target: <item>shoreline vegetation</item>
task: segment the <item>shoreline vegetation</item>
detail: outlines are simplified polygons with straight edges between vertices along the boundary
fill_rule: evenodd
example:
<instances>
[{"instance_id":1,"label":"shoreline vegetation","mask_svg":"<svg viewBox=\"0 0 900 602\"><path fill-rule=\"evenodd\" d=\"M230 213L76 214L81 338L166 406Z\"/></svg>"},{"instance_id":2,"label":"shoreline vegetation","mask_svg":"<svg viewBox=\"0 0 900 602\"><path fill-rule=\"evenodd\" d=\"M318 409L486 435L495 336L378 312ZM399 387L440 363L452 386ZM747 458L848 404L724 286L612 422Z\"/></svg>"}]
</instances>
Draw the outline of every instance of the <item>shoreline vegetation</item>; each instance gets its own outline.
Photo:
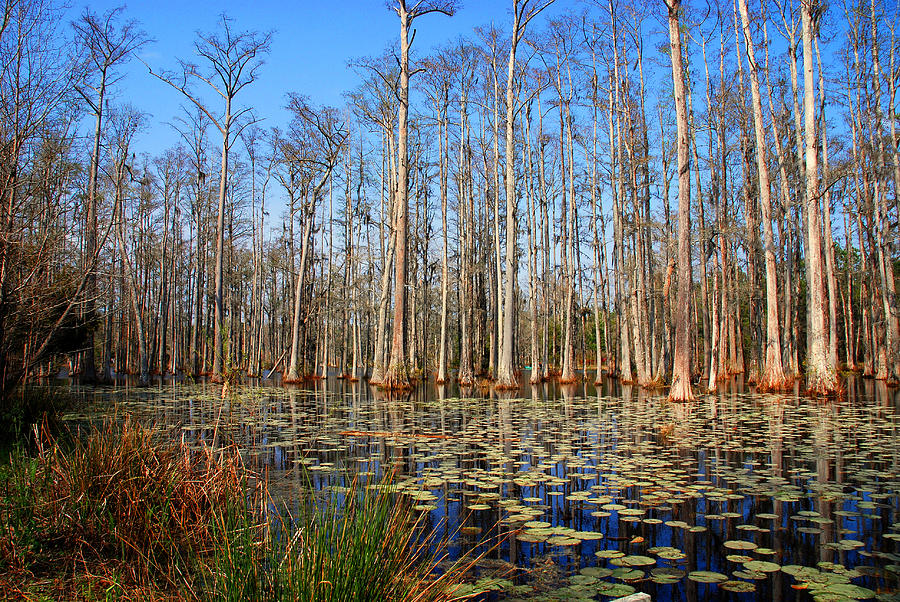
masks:
<instances>
[{"instance_id":1,"label":"shoreline vegetation","mask_svg":"<svg viewBox=\"0 0 900 602\"><path fill-rule=\"evenodd\" d=\"M389 475L376 484L366 485L354 479L341 493L303 495L291 513L275 504L269 495L266 479L245 467L237 447L189 449L183 443L156 441L153 430L129 420L107 419L81 433L55 434L46 424L34 427L31 450L20 447L8 453L0 466L0 588L11 599L40 600L54 599L229 600L399 600L420 601L468 599L479 590L463 581L480 557L466 556L448 562L448 538L426 525L410 503L398 503Z\"/></svg>"}]
</instances>

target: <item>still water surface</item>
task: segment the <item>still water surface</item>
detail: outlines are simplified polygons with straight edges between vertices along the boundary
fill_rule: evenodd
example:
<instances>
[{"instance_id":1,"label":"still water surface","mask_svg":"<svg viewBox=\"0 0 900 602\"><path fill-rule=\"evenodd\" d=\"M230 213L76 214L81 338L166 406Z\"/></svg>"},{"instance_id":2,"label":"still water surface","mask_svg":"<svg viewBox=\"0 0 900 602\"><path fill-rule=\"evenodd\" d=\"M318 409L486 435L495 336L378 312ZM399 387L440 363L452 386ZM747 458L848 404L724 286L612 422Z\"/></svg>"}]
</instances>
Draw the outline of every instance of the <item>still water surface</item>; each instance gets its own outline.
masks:
<instances>
[{"instance_id":1,"label":"still water surface","mask_svg":"<svg viewBox=\"0 0 900 602\"><path fill-rule=\"evenodd\" d=\"M402 491L433 524L454 539L453 554L471 549L490 536L501 540L487 562L493 568L520 569L493 597L556 600L604 600L642 590L657 600L802 600L899 599L900 559L900 391L871 380L850 378L845 400L816 401L796 394L760 395L738 382L688 404L667 404L663 396L608 380L600 387L543 385L508 393L428 386L398 398L389 398L371 386L331 378L303 387L284 388L262 383L237 388L223 399L219 386L160 383L156 387L101 389L91 393L178 439L196 445L235 443L243 449L250 467L268 472L271 493L290 505L311 482L318 490L340 489L354 475L374 480L389 470Z\"/></svg>"}]
</instances>

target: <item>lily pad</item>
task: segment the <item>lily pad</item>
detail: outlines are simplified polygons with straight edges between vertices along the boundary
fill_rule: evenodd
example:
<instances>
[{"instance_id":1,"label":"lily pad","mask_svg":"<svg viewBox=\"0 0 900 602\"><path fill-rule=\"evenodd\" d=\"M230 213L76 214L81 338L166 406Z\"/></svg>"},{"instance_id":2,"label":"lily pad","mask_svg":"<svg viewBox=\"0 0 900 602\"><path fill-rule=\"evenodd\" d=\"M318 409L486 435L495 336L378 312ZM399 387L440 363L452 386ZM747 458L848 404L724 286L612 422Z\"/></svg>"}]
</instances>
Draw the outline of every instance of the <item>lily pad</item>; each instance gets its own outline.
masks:
<instances>
[{"instance_id":1,"label":"lily pad","mask_svg":"<svg viewBox=\"0 0 900 602\"><path fill-rule=\"evenodd\" d=\"M853 584L847 584L839 583L827 585L822 591L823 593L832 594L855 600L865 600L875 597L875 593L873 590Z\"/></svg>"},{"instance_id":2,"label":"lily pad","mask_svg":"<svg viewBox=\"0 0 900 602\"><path fill-rule=\"evenodd\" d=\"M602 582L597 585L597 590L601 595L615 598L628 596L629 595L635 593L636 589L628 584Z\"/></svg>"},{"instance_id":3,"label":"lily pad","mask_svg":"<svg viewBox=\"0 0 900 602\"><path fill-rule=\"evenodd\" d=\"M745 581L733 580L729 580L719 584L719 587L724 590L732 592L741 593L753 592L756 588L755 584Z\"/></svg>"},{"instance_id":4,"label":"lily pad","mask_svg":"<svg viewBox=\"0 0 900 602\"><path fill-rule=\"evenodd\" d=\"M645 575L644 571L627 567L621 567L612 571L611 575L613 578L620 579L624 581L642 579Z\"/></svg>"},{"instance_id":5,"label":"lily pad","mask_svg":"<svg viewBox=\"0 0 900 602\"><path fill-rule=\"evenodd\" d=\"M728 577L721 573L710 571L693 571L688 574L688 579L701 583L719 583L727 581Z\"/></svg>"},{"instance_id":6,"label":"lily pad","mask_svg":"<svg viewBox=\"0 0 900 602\"><path fill-rule=\"evenodd\" d=\"M753 550L757 548L757 544L748 541L740 540L730 540L723 543L724 547L733 550Z\"/></svg>"},{"instance_id":7,"label":"lily pad","mask_svg":"<svg viewBox=\"0 0 900 602\"><path fill-rule=\"evenodd\" d=\"M656 564L656 560L647 556L637 555L629 555L621 558L613 559L610 563L619 566L637 567L654 565Z\"/></svg>"},{"instance_id":8,"label":"lily pad","mask_svg":"<svg viewBox=\"0 0 900 602\"><path fill-rule=\"evenodd\" d=\"M777 572L781 569L781 565L773 562L757 560L752 560L752 561L744 563L744 568L750 571L768 573Z\"/></svg>"}]
</instances>

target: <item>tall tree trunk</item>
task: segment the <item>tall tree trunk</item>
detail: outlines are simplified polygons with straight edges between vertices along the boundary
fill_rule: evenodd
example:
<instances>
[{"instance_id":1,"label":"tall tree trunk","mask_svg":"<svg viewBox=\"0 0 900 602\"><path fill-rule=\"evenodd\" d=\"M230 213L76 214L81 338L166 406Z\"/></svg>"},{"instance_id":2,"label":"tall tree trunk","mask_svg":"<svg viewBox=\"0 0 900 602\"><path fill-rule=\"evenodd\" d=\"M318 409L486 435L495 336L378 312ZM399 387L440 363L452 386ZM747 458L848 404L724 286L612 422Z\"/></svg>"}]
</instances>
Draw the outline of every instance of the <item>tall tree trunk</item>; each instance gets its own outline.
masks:
<instances>
[{"instance_id":1,"label":"tall tree trunk","mask_svg":"<svg viewBox=\"0 0 900 602\"><path fill-rule=\"evenodd\" d=\"M621 383L633 383L633 376L631 362L631 344L629 314L627 309L624 273L625 272L624 251L623 216L622 207L624 192L624 178L622 174L621 132L619 115L620 89L618 41L615 5L611 0L609 6L610 17L612 22L613 64L609 74L609 104L608 109L611 181L613 198L614 258L616 311L617 317L619 354L617 360L617 373Z\"/></svg>"},{"instance_id":2,"label":"tall tree trunk","mask_svg":"<svg viewBox=\"0 0 900 602\"><path fill-rule=\"evenodd\" d=\"M879 352L882 359L878 376L892 383L900 382L900 319L891 251L890 217L891 213L887 201L887 186L882 185L881 176L876 174L874 200L877 273L880 282L881 310L884 315L884 338L883 349ZM874 136L877 136L877 166L884 170L888 167L886 159L882 122L881 73L878 48L879 44L875 0L871 0L871 23L872 55L875 96L874 100L875 120ZM896 161L897 147L891 148ZM888 78L894 80L897 74L891 73ZM895 116L891 114L892 129Z\"/></svg>"},{"instance_id":3,"label":"tall tree trunk","mask_svg":"<svg viewBox=\"0 0 900 602\"><path fill-rule=\"evenodd\" d=\"M96 118L93 145L90 162L87 205L85 245L85 257L86 265L94 265L94 258L97 253L98 222L97 217L97 201L98 178L102 131L103 113L105 106L105 94L107 73L107 69L101 68L97 103L94 108ZM97 378L94 350L94 338L93 329L88 328L87 333L86 348L82 363L82 378L87 382L94 382ZM88 271L87 279L85 285L85 314L89 316L93 313L96 294L96 269L92 266Z\"/></svg>"},{"instance_id":4,"label":"tall tree trunk","mask_svg":"<svg viewBox=\"0 0 900 602\"><path fill-rule=\"evenodd\" d=\"M145 327L135 271L126 247L125 234L125 226L126 214L123 196L123 186L126 170L124 163L128 155L126 151L125 156L116 167L115 197L116 211L119 220L118 233L119 253L123 263L123 274L132 308L133 320L137 338L139 368L139 382L141 386L149 385L149 355Z\"/></svg>"},{"instance_id":5,"label":"tall tree trunk","mask_svg":"<svg viewBox=\"0 0 900 602\"><path fill-rule=\"evenodd\" d=\"M688 128L687 111L679 25L680 0L665 0L668 11L668 19L677 129L677 159L679 176L678 269L675 322L676 329L674 358L673 379L668 397L669 401L689 401L693 399L691 387L691 349L690 345L691 289L692 284L690 238L690 170L689 165L690 139Z\"/></svg>"},{"instance_id":6,"label":"tall tree trunk","mask_svg":"<svg viewBox=\"0 0 900 602\"><path fill-rule=\"evenodd\" d=\"M826 105L826 94L824 72L820 54L818 36L815 40L815 50L818 68L818 79L819 91L821 96L819 121L821 125L823 173L826 180L826 188L822 195L821 214L824 227L824 244L825 274L828 287L829 331L827 351L828 355L828 360L838 371L838 320L837 316L838 296L838 287L835 272L835 258L831 216L831 187L827 185L827 181L829 174L829 159L827 125L825 109Z\"/></svg>"},{"instance_id":7,"label":"tall tree trunk","mask_svg":"<svg viewBox=\"0 0 900 602\"><path fill-rule=\"evenodd\" d=\"M758 384L759 390L783 390L787 385L781 360L780 324L778 314L778 300L776 262L769 174L766 155L768 147L766 143L760 91L759 78L746 0L738 0L741 16L746 55L749 66L759 185L759 193L764 231L764 252L766 283L766 330L765 363L762 376Z\"/></svg>"},{"instance_id":8,"label":"tall tree trunk","mask_svg":"<svg viewBox=\"0 0 900 602\"><path fill-rule=\"evenodd\" d=\"M230 144L230 126L232 121L231 108L231 98L227 96L226 101L221 158L218 198L215 262L214 287L214 304L215 309L214 324L214 344L212 380L222 380L226 363L231 359L224 357L224 271L225 212Z\"/></svg>"},{"instance_id":9,"label":"tall tree trunk","mask_svg":"<svg viewBox=\"0 0 900 602\"><path fill-rule=\"evenodd\" d=\"M833 394L839 386L835 369L828 361L825 336L825 300L823 286L822 247L819 208L818 158L817 154L815 108L814 97L812 0L802 0L801 5L804 78L804 117L806 156L806 196L807 220L806 225L808 245L807 252L807 280L810 293L810 305L808 309L810 330L808 338L807 367L807 389L814 394Z\"/></svg>"},{"instance_id":10,"label":"tall tree trunk","mask_svg":"<svg viewBox=\"0 0 900 602\"><path fill-rule=\"evenodd\" d=\"M448 100L445 92L440 104L439 127L438 135L439 139L439 167L441 214L443 238L441 261L441 300L440 337L438 355L438 364L435 382L439 384L447 382L449 378L448 355L448 305L449 283L449 262L448 253L449 239L447 206L448 196L449 141L447 113Z\"/></svg>"},{"instance_id":11,"label":"tall tree trunk","mask_svg":"<svg viewBox=\"0 0 900 602\"><path fill-rule=\"evenodd\" d=\"M381 385L388 389L404 390L410 387L406 340L407 283L408 261L407 257L408 243L409 175L408 128L409 92L409 55L410 41L409 36L410 16L407 10L405 0L399 0L398 11L400 18L400 72L398 96L399 101L398 118L397 177L395 198L397 205L396 231L394 241L395 253L393 327L389 365Z\"/></svg>"},{"instance_id":12,"label":"tall tree trunk","mask_svg":"<svg viewBox=\"0 0 900 602\"><path fill-rule=\"evenodd\" d=\"M505 164L506 210L506 274L503 311L502 335L497 376L497 387L505 389L517 389L519 385L514 364L515 334L515 287L517 268L516 254L517 238L516 232L517 222L516 212L517 206L515 171L515 135L516 95L514 90L517 45L524 32L520 19L519 12L514 5L514 19L511 43L508 59L506 97Z\"/></svg>"}]
</instances>

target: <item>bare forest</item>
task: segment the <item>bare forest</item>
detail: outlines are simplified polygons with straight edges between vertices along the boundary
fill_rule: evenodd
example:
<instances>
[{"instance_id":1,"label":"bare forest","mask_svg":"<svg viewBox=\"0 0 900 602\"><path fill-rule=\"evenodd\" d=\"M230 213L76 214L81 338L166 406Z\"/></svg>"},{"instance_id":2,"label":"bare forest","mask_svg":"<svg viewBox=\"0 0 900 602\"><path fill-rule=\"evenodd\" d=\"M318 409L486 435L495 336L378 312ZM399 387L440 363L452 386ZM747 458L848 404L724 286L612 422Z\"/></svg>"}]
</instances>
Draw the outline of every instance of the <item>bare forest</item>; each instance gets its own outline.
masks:
<instances>
[{"instance_id":1,"label":"bare forest","mask_svg":"<svg viewBox=\"0 0 900 602\"><path fill-rule=\"evenodd\" d=\"M520 382L599 380L603 374L647 388L668 388L670 400L689 400L739 373L761 390L801 389L819 395L840 394L843 370L900 384L900 239L899 41L897 4L879 0L645 1L508 0L507 22L475 29L426 48L413 35L466 8L451 0L373 2L373 14L394 20L400 36L382 41L384 54L356 58L348 66L358 81L340 106L320 106L305 89L284 97L291 121L278 124L244 101L247 89L267 85L265 65L278 31L251 31L225 14L198 25L193 54L157 64L142 56L154 36L122 9L71 14L54 0L3 0L0 7L0 366L6 393L30 378L67 371L87 382L108 382L127 373L145 383L160 375L228 381L282 374L284 383L334 376L402 391L426 380L518 389ZM169 149L152 157L139 149L151 117L130 104L121 74L137 65L162 94L179 96L184 110L171 126Z\"/></svg>"}]
</instances>

